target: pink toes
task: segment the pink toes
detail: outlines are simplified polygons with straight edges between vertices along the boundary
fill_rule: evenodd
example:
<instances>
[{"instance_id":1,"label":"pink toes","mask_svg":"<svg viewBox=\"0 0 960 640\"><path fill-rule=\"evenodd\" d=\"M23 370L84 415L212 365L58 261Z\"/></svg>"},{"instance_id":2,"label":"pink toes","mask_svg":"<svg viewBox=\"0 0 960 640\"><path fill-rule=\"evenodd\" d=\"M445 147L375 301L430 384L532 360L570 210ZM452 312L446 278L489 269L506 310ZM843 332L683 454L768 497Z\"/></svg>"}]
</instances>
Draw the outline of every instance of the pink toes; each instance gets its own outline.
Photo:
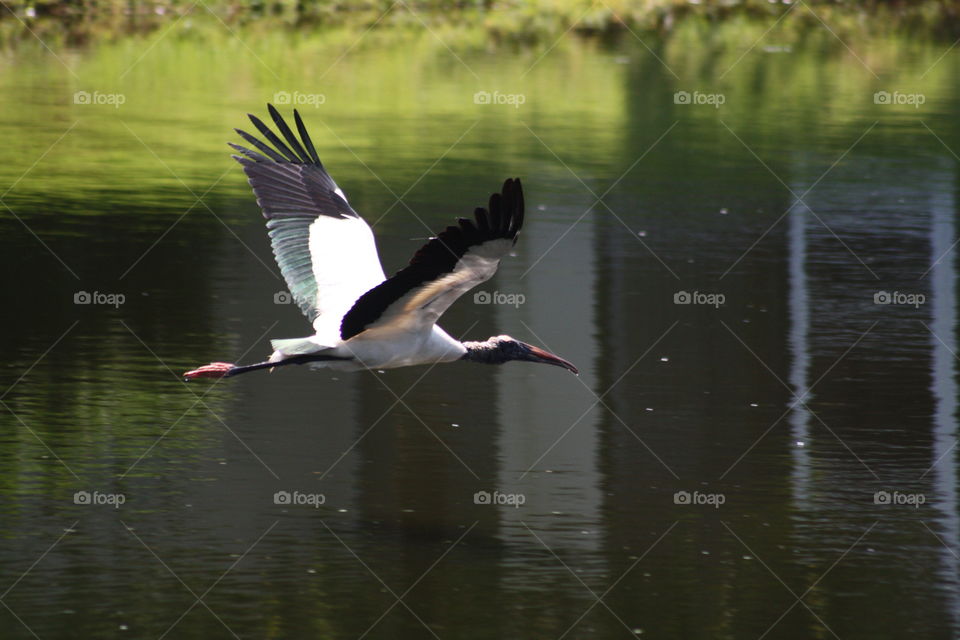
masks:
<instances>
[{"instance_id":1,"label":"pink toes","mask_svg":"<svg viewBox=\"0 0 960 640\"><path fill-rule=\"evenodd\" d=\"M231 370L236 366L231 363L215 362L184 373L183 376L185 379L204 378L222 378Z\"/></svg>"}]
</instances>

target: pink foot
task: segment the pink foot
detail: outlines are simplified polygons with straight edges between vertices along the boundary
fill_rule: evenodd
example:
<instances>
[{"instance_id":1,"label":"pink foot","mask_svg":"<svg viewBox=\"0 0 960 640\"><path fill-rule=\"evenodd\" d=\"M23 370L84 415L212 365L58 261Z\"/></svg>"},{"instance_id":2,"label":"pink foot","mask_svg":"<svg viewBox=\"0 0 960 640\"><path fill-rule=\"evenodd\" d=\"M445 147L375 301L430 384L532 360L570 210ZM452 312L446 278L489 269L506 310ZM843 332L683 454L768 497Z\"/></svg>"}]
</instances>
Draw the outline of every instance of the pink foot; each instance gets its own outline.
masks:
<instances>
[{"instance_id":1,"label":"pink foot","mask_svg":"<svg viewBox=\"0 0 960 640\"><path fill-rule=\"evenodd\" d=\"M236 367L233 363L215 362L184 373L183 376L185 379L204 378L222 378L231 370Z\"/></svg>"}]
</instances>

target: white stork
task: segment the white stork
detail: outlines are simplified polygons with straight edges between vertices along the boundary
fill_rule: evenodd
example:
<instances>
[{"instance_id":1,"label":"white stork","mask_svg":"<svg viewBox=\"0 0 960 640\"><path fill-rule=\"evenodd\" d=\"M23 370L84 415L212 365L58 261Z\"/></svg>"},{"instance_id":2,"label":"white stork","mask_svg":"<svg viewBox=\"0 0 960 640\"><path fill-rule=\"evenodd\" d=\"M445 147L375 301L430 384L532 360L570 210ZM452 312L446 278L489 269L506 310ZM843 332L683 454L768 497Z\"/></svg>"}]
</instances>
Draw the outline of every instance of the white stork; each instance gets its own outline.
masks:
<instances>
[{"instance_id":1,"label":"white stork","mask_svg":"<svg viewBox=\"0 0 960 640\"><path fill-rule=\"evenodd\" d=\"M219 361L184 373L185 378L223 378L261 369L300 363L341 370L380 369L463 360L493 364L514 360L552 364L579 373L573 364L544 350L503 335L481 342L458 342L435 323L458 297L493 276L501 260L513 248L524 219L524 203L520 179L506 179L501 192L490 196L488 208L476 208L473 220L461 218L419 249L408 266L386 279L378 256L371 227L350 207L344 194L323 167L298 111L293 111L299 139L271 104L267 108L285 142L258 118L249 114L250 120L272 147L238 128L236 132L258 151L229 143L240 155L233 156L243 167L264 215L273 252L293 298L312 324L316 334L303 338L271 340L273 352L268 361L242 366Z\"/></svg>"}]
</instances>

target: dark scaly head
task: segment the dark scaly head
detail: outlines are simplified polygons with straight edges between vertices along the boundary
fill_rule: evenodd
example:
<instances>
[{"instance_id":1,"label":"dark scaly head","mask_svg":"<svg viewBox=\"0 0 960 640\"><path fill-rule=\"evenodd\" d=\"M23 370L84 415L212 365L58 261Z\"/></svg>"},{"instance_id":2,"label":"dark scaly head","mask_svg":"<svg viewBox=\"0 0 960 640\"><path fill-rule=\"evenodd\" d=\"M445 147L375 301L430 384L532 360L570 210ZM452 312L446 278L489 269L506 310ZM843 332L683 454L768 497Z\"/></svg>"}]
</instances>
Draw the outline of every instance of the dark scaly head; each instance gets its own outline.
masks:
<instances>
[{"instance_id":1,"label":"dark scaly head","mask_svg":"<svg viewBox=\"0 0 960 640\"><path fill-rule=\"evenodd\" d=\"M469 361L490 364L500 364L510 361L523 361L540 363L563 367L575 374L579 373L577 368L570 362L541 348L519 341L507 335L499 335L485 341L461 343L468 350L461 359Z\"/></svg>"}]
</instances>

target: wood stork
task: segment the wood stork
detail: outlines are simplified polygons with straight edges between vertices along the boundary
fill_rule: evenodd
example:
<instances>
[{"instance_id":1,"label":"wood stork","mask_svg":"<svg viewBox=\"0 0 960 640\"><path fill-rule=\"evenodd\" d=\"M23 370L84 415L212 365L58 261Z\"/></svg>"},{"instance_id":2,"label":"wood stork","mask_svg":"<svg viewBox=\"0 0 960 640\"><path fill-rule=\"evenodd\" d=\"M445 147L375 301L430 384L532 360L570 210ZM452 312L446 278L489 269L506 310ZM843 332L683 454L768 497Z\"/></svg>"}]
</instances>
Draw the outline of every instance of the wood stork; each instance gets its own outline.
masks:
<instances>
[{"instance_id":1,"label":"wood stork","mask_svg":"<svg viewBox=\"0 0 960 640\"><path fill-rule=\"evenodd\" d=\"M267 108L283 140L258 118L249 114L250 121L273 147L237 128L236 132L256 150L229 143L240 155L233 156L242 166L265 217L273 252L294 301L312 323L315 334L304 338L271 340L273 352L267 361L243 366L218 361L184 373L185 379L225 377L297 363L342 370L381 369L464 360L492 364L517 360L557 365L578 374L575 365L545 350L502 335L480 342L459 342L436 325L437 320L457 298L494 275L500 261L513 248L524 219L524 203L520 179L506 179L500 192L490 196L488 208L475 208L474 219L460 218L419 249L406 267L386 279L378 256L372 230L348 203L344 194L324 168L298 112L293 113L299 139L273 106Z\"/></svg>"}]
</instances>

